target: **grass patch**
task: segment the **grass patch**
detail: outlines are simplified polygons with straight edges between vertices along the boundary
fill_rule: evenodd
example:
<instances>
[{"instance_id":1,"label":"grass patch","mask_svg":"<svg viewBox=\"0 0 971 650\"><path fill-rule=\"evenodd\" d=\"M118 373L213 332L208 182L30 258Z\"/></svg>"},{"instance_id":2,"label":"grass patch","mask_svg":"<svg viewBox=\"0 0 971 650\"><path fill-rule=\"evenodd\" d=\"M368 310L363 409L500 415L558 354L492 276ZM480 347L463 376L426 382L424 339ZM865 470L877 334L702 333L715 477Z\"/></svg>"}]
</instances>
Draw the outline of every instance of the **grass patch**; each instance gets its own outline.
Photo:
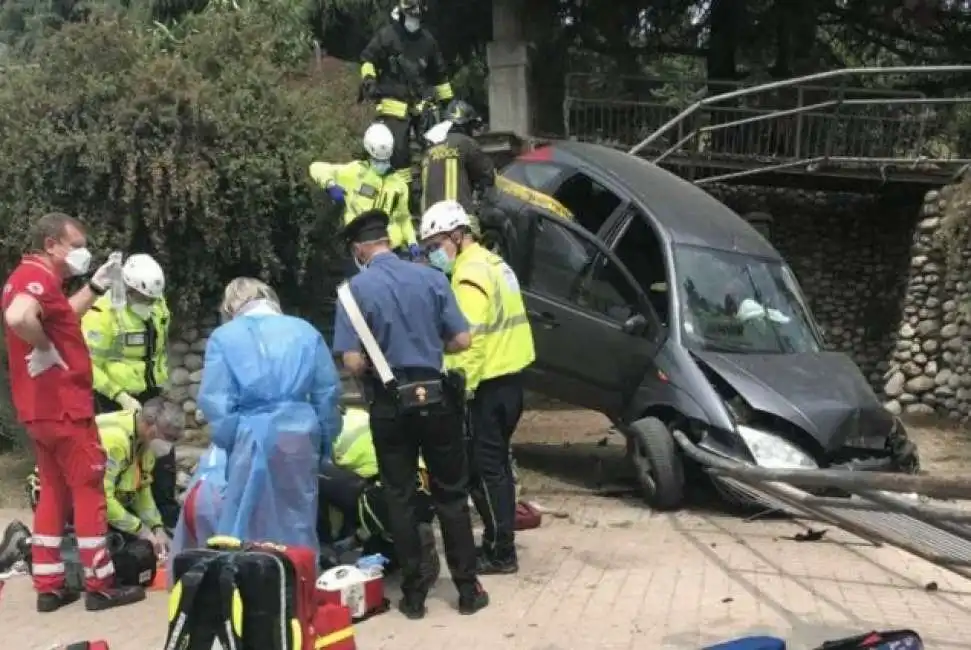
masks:
<instances>
[{"instance_id":1,"label":"grass patch","mask_svg":"<svg viewBox=\"0 0 971 650\"><path fill-rule=\"evenodd\" d=\"M28 508L28 504L25 491L25 480L34 465L33 459L27 452L5 452L0 455L0 508Z\"/></svg>"}]
</instances>

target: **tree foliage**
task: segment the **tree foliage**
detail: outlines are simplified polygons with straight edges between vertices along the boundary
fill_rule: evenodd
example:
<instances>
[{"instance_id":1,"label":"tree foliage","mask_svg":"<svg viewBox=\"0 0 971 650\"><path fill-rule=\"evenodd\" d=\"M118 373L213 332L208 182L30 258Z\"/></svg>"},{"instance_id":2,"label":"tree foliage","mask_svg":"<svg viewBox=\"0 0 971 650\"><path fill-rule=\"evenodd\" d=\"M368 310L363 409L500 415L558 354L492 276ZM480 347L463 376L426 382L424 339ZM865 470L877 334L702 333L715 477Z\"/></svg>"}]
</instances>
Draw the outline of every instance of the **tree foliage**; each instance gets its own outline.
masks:
<instances>
[{"instance_id":1,"label":"tree foliage","mask_svg":"<svg viewBox=\"0 0 971 650\"><path fill-rule=\"evenodd\" d=\"M309 279L306 272L332 251L334 220L319 228L320 208L306 174L311 160L346 160L355 148L364 119L355 105L356 73L346 65L330 62L322 72L309 62L308 35L280 3L257 1L242 9L217 5L187 18L174 29L150 28L123 15L96 15L47 36L28 64L8 67L0 83L0 260L9 269L23 250L29 219L48 210L62 210L88 222L93 249L102 256L111 250L146 251L156 255L166 270L176 308L184 314L212 307L211 298L230 275L257 275L279 286L287 299L298 302Z\"/></svg>"}]
</instances>

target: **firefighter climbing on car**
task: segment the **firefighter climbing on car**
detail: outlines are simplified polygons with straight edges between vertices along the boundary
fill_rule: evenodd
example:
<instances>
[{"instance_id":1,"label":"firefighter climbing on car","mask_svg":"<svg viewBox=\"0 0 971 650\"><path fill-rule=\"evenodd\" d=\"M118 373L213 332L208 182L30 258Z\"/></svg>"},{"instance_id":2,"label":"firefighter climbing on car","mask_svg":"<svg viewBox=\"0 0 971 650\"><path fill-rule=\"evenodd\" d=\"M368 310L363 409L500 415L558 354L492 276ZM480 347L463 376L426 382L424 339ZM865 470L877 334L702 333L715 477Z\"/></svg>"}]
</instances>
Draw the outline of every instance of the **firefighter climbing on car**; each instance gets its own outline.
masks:
<instances>
[{"instance_id":1,"label":"firefighter climbing on car","mask_svg":"<svg viewBox=\"0 0 971 650\"><path fill-rule=\"evenodd\" d=\"M419 0L400 0L391 13L392 21L379 30L372 38L361 54L361 99L377 102L377 118L386 124L394 135L394 151L391 157L392 169L407 183L411 177L410 137L413 128L417 133L423 133L439 120L427 118L435 112L436 104L444 108L453 98L453 91L448 79L444 60L436 38L422 25L423 7Z\"/></svg>"},{"instance_id":2,"label":"firefighter climbing on car","mask_svg":"<svg viewBox=\"0 0 971 650\"><path fill-rule=\"evenodd\" d=\"M443 120L423 135L430 145L422 160L421 175L421 212L425 212L433 205L444 200L457 201L469 215L474 214L474 195L495 186L496 172L493 162L473 136L483 125L482 119L471 105L462 100L456 99L450 102L443 115ZM477 229L473 219L473 230Z\"/></svg>"},{"instance_id":3,"label":"firefighter climbing on car","mask_svg":"<svg viewBox=\"0 0 971 650\"><path fill-rule=\"evenodd\" d=\"M336 164L321 162L315 162L310 165L309 172L311 179L325 190L333 201L343 206L343 223L345 227L361 214L374 208L382 209L390 218L388 230L392 249L402 257L416 259L420 253L415 229L409 209L409 188L407 183L390 173L395 139L391 131L385 124L377 122L369 126L363 137L363 145L368 159ZM351 275L357 270L349 267L347 273Z\"/></svg>"}]
</instances>

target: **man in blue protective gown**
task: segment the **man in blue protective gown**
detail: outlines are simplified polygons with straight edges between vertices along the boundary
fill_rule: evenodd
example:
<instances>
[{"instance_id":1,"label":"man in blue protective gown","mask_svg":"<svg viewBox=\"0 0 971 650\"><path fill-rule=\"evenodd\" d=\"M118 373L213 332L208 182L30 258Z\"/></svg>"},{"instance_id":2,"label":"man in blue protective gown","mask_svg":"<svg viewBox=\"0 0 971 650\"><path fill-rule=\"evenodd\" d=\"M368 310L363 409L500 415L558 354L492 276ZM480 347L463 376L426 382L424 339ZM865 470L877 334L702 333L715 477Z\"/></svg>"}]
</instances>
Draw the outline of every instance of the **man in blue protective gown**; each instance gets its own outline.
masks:
<instances>
[{"instance_id":1,"label":"man in blue protective gown","mask_svg":"<svg viewBox=\"0 0 971 650\"><path fill-rule=\"evenodd\" d=\"M173 538L171 558L184 551L205 546L208 539L214 536L223 508L226 484L227 455L224 450L211 444L199 461L197 467L187 488Z\"/></svg>"},{"instance_id":2,"label":"man in blue protective gown","mask_svg":"<svg viewBox=\"0 0 971 650\"><path fill-rule=\"evenodd\" d=\"M315 524L317 517L317 473L320 455L329 456L331 440L340 432L341 418L338 406L341 384L331 353L321 334L305 320L282 314L278 297L269 286L253 278L236 278L226 287L221 312L227 321L211 334L206 347L202 381L197 401L210 427L211 442L227 453L226 485L224 501L215 534L232 536L244 541L260 541L319 549Z\"/></svg>"}]
</instances>

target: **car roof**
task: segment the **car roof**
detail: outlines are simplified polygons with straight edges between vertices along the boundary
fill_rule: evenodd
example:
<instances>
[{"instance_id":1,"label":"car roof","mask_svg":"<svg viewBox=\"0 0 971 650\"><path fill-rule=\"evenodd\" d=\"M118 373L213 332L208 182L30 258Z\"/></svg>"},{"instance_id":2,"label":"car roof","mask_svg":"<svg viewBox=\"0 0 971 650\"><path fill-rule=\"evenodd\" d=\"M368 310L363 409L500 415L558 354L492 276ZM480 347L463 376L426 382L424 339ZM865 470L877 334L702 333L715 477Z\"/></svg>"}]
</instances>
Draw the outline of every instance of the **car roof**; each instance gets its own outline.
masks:
<instances>
[{"instance_id":1,"label":"car roof","mask_svg":"<svg viewBox=\"0 0 971 650\"><path fill-rule=\"evenodd\" d=\"M653 220L667 235L673 243L693 245L781 260L781 255L748 223L733 211L697 186L641 158L601 145L569 141L557 141L549 145L553 151L553 161L575 166L586 166L597 170L627 191L628 197L649 213Z\"/></svg>"}]
</instances>

